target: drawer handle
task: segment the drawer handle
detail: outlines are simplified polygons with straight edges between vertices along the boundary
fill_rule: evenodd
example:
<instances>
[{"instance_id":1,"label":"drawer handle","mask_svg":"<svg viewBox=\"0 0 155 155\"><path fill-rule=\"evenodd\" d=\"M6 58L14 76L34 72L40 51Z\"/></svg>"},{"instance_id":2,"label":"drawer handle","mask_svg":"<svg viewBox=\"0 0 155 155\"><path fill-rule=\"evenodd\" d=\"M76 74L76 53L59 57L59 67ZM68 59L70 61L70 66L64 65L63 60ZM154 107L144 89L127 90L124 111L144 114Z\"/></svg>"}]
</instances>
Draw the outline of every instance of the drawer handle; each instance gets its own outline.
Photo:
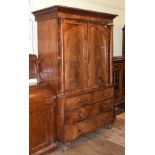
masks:
<instances>
[{"instance_id":1,"label":"drawer handle","mask_svg":"<svg viewBox=\"0 0 155 155\"><path fill-rule=\"evenodd\" d=\"M104 107L107 108L107 104L105 104Z\"/></svg>"},{"instance_id":2,"label":"drawer handle","mask_svg":"<svg viewBox=\"0 0 155 155\"><path fill-rule=\"evenodd\" d=\"M105 124L106 120L105 119L102 120Z\"/></svg>"},{"instance_id":3,"label":"drawer handle","mask_svg":"<svg viewBox=\"0 0 155 155\"><path fill-rule=\"evenodd\" d=\"M109 105L105 104L103 106L103 111L105 112L109 110L108 106Z\"/></svg>"},{"instance_id":4,"label":"drawer handle","mask_svg":"<svg viewBox=\"0 0 155 155\"><path fill-rule=\"evenodd\" d=\"M79 127L78 132L82 132L82 129L80 128Z\"/></svg>"},{"instance_id":5,"label":"drawer handle","mask_svg":"<svg viewBox=\"0 0 155 155\"><path fill-rule=\"evenodd\" d=\"M47 101L44 103L49 104L50 104L50 101Z\"/></svg>"},{"instance_id":6,"label":"drawer handle","mask_svg":"<svg viewBox=\"0 0 155 155\"><path fill-rule=\"evenodd\" d=\"M88 123L89 121L90 120L87 120L83 121L83 123Z\"/></svg>"},{"instance_id":7,"label":"drawer handle","mask_svg":"<svg viewBox=\"0 0 155 155\"><path fill-rule=\"evenodd\" d=\"M80 100L79 103L83 104L89 102L86 100Z\"/></svg>"},{"instance_id":8,"label":"drawer handle","mask_svg":"<svg viewBox=\"0 0 155 155\"><path fill-rule=\"evenodd\" d=\"M107 109L107 104L104 104L103 107L105 109Z\"/></svg>"},{"instance_id":9,"label":"drawer handle","mask_svg":"<svg viewBox=\"0 0 155 155\"><path fill-rule=\"evenodd\" d=\"M106 98L107 94L107 93L105 93L104 95Z\"/></svg>"},{"instance_id":10,"label":"drawer handle","mask_svg":"<svg viewBox=\"0 0 155 155\"><path fill-rule=\"evenodd\" d=\"M80 118L83 118L84 116L84 114L80 112L79 114Z\"/></svg>"},{"instance_id":11,"label":"drawer handle","mask_svg":"<svg viewBox=\"0 0 155 155\"><path fill-rule=\"evenodd\" d=\"M79 103L83 104L85 102L82 100L80 100Z\"/></svg>"}]
</instances>

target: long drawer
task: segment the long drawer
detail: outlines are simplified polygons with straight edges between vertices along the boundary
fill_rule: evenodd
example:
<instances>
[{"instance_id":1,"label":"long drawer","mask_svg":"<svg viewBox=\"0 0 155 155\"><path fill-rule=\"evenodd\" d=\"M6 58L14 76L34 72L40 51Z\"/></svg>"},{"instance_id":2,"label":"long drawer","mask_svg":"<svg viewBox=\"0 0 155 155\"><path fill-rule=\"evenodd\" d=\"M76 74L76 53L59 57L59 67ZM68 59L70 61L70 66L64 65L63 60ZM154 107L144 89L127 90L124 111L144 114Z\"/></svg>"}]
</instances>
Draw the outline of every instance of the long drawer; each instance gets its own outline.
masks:
<instances>
[{"instance_id":1,"label":"long drawer","mask_svg":"<svg viewBox=\"0 0 155 155\"><path fill-rule=\"evenodd\" d=\"M77 109L71 111L67 111L65 114L65 123L70 124L71 124L82 121L96 115L97 114L104 112L106 112L111 111L114 107L114 99L112 98L107 100L99 102L98 102L94 104L87 105Z\"/></svg>"},{"instance_id":2,"label":"long drawer","mask_svg":"<svg viewBox=\"0 0 155 155\"><path fill-rule=\"evenodd\" d=\"M114 94L113 87L109 87L111 88L107 88L103 89L88 93L89 94L85 94L73 97L67 98L66 97L65 104L65 111L74 110L72 109L80 108L82 106L90 104L101 101L114 97Z\"/></svg>"},{"instance_id":3,"label":"long drawer","mask_svg":"<svg viewBox=\"0 0 155 155\"><path fill-rule=\"evenodd\" d=\"M107 124L113 121L114 117L113 111L109 111L111 112L103 113L99 114L93 117L92 118L78 123L65 125L64 132L64 143L67 143L72 141L90 132Z\"/></svg>"}]
</instances>

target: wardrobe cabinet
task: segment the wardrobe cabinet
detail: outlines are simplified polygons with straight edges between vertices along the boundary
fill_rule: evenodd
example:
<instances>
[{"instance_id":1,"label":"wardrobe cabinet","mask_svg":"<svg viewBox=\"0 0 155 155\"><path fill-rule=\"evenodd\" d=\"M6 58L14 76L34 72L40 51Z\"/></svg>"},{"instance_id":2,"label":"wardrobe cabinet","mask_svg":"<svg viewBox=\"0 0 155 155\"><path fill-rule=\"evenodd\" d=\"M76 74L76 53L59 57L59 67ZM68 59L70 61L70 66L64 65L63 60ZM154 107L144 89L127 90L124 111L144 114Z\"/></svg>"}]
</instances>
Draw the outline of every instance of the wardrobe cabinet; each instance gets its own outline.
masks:
<instances>
[{"instance_id":1,"label":"wardrobe cabinet","mask_svg":"<svg viewBox=\"0 0 155 155\"><path fill-rule=\"evenodd\" d=\"M38 26L38 48L41 72L40 73L42 79L50 84L56 98L56 140L64 144L68 144L80 137L100 127L110 127L110 126L114 120L114 93L113 84L112 61L112 49L113 19L117 16L110 14L61 6L54 6L49 8L44 9L33 12Z\"/></svg>"}]
</instances>

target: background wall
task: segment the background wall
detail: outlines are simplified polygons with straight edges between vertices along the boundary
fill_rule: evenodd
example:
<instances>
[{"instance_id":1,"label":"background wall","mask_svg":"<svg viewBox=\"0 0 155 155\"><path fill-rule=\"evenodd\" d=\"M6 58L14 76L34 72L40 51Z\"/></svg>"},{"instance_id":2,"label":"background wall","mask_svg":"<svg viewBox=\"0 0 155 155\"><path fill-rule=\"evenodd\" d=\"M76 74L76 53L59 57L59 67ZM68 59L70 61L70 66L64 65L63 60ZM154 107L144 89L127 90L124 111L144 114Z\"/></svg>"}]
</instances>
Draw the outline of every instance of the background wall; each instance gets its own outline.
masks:
<instances>
[{"instance_id":1,"label":"background wall","mask_svg":"<svg viewBox=\"0 0 155 155\"><path fill-rule=\"evenodd\" d=\"M121 56L122 52L122 27L124 26L125 22L125 0L30 0L30 12L34 11L40 9L52 6L53 5L62 5L74 7L91 10L104 12L107 13L117 14L119 16L114 19L114 52L114 56ZM34 20L34 16L30 13L30 19L29 17L30 23L30 32L29 36L30 42L30 50L29 48L30 53L38 54L37 43L37 25L35 21Z\"/></svg>"}]
</instances>

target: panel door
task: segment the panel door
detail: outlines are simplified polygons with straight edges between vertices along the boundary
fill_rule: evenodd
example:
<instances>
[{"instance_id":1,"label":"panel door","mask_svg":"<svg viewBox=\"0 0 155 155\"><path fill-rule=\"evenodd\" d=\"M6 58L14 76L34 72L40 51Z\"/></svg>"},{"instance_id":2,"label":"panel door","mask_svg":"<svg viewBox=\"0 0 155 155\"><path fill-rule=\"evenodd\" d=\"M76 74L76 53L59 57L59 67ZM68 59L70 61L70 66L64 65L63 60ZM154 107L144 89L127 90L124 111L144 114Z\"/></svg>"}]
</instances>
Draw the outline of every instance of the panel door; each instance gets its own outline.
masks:
<instances>
[{"instance_id":1,"label":"panel door","mask_svg":"<svg viewBox=\"0 0 155 155\"><path fill-rule=\"evenodd\" d=\"M103 26L105 25L93 24L89 23L88 26L88 87L90 88L95 87L99 87L109 83L110 79L110 57L109 51L110 45L110 28L108 27Z\"/></svg>"},{"instance_id":2,"label":"panel door","mask_svg":"<svg viewBox=\"0 0 155 155\"><path fill-rule=\"evenodd\" d=\"M64 20L63 23L63 42L64 60L64 83L65 91L71 91L84 89L85 85L85 66L84 61L86 46L86 40L87 24L74 20Z\"/></svg>"},{"instance_id":3,"label":"panel door","mask_svg":"<svg viewBox=\"0 0 155 155\"><path fill-rule=\"evenodd\" d=\"M30 101L30 110L29 123L30 147L30 152L35 152L50 145L53 140L52 132L53 132L53 113L51 109L51 105L49 100L47 105L40 102L46 102L44 101L40 101L36 99Z\"/></svg>"}]
</instances>

